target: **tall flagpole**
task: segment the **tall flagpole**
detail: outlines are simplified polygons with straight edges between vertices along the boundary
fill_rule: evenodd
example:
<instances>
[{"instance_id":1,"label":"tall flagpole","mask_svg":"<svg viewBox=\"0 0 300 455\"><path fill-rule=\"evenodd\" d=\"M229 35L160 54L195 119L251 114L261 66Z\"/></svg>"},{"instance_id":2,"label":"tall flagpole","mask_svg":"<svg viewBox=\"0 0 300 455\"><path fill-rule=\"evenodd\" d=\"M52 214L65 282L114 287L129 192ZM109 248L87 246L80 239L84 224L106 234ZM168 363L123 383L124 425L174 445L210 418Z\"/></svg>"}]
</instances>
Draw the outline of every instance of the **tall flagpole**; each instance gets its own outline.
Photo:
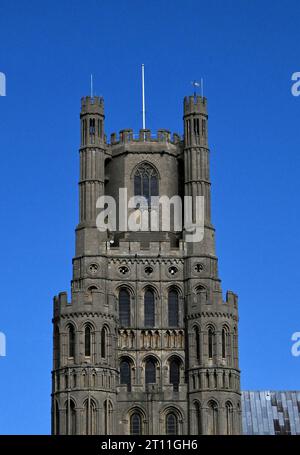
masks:
<instances>
[{"instance_id":1,"label":"tall flagpole","mask_svg":"<svg viewBox=\"0 0 300 455\"><path fill-rule=\"evenodd\" d=\"M142 125L144 130L146 128L145 115L145 88L144 71L144 64L142 64Z\"/></svg>"},{"instance_id":2,"label":"tall flagpole","mask_svg":"<svg viewBox=\"0 0 300 455\"><path fill-rule=\"evenodd\" d=\"M92 73L90 78L91 92L91 98L93 98L93 77Z\"/></svg>"}]
</instances>

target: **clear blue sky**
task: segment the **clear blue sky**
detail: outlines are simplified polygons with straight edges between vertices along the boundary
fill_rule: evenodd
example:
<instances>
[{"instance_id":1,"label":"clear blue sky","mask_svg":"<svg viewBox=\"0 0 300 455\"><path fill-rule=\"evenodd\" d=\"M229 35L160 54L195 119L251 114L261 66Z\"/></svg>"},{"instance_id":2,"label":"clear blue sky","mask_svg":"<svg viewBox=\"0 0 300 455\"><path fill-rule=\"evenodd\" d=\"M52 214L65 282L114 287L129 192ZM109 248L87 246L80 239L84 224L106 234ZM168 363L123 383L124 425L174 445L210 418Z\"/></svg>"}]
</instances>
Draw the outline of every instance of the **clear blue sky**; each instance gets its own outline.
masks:
<instances>
[{"instance_id":1,"label":"clear blue sky","mask_svg":"<svg viewBox=\"0 0 300 455\"><path fill-rule=\"evenodd\" d=\"M300 99L291 95L291 73L300 70L300 1L259 0L161 1L14 1L0 0L0 70L7 75L7 96L0 99L1 203L1 278L0 329L7 336L7 358L0 357L0 433L50 433L50 410L52 339L52 297L61 290L69 290L71 277L71 260L74 253L74 231L78 215L77 189L80 97L88 94L90 73L94 74L96 94L104 95L106 106L106 133L130 127L136 130L141 126L140 63L146 64L148 126L152 129L165 128L182 133L182 98L192 92L190 81L203 76L209 111L209 139L211 150L211 175L213 186L213 220L217 230L217 250L224 293L229 288L239 294L240 322L240 361L243 389L299 389L300 358L291 357L291 334L300 330L299 203L300 139L299 135Z\"/></svg>"}]
</instances>

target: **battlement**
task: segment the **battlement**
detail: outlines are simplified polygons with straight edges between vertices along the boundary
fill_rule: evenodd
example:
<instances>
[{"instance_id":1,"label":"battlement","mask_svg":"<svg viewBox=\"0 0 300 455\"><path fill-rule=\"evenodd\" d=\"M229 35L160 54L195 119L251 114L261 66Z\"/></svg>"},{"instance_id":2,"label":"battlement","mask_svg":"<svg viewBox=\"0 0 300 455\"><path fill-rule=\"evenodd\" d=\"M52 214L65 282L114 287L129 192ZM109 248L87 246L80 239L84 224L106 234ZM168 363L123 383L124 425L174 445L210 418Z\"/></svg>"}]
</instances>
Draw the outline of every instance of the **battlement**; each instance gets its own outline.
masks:
<instances>
[{"instance_id":1,"label":"battlement","mask_svg":"<svg viewBox=\"0 0 300 455\"><path fill-rule=\"evenodd\" d=\"M238 305L238 295L231 291L227 291L226 296L226 303L232 306L233 306L233 308L237 309Z\"/></svg>"},{"instance_id":2,"label":"battlement","mask_svg":"<svg viewBox=\"0 0 300 455\"><path fill-rule=\"evenodd\" d=\"M53 314L54 318L60 315L61 311L61 309L66 307L71 304L68 301L68 297L67 292L60 292L57 297L56 295L53 300Z\"/></svg>"},{"instance_id":3,"label":"battlement","mask_svg":"<svg viewBox=\"0 0 300 455\"><path fill-rule=\"evenodd\" d=\"M122 241L117 244L111 244L108 241L102 252L105 254L109 254L110 257L120 257L120 255L130 255L134 254L137 256L157 257L158 255L162 256L168 256L171 254L175 257L182 258L184 254L185 249L184 242L180 239L178 246L172 246L169 241L164 241L160 242L156 241L150 242L147 244L143 244L142 242Z\"/></svg>"},{"instance_id":4,"label":"battlement","mask_svg":"<svg viewBox=\"0 0 300 455\"><path fill-rule=\"evenodd\" d=\"M111 133L111 145L120 143L137 142L168 142L176 144L181 141L180 135L176 133L173 133L172 138L170 131L165 129L159 129L156 134L152 134L150 129L140 129L138 134L134 133L132 129L124 129L119 132L119 136L115 133Z\"/></svg>"},{"instance_id":5,"label":"battlement","mask_svg":"<svg viewBox=\"0 0 300 455\"><path fill-rule=\"evenodd\" d=\"M184 115L195 114L207 114L207 99L204 97L197 95L195 96L186 96L184 99Z\"/></svg>"},{"instance_id":6,"label":"battlement","mask_svg":"<svg viewBox=\"0 0 300 455\"><path fill-rule=\"evenodd\" d=\"M87 113L94 114L99 114L104 115L104 99L101 97L95 96L93 97L87 96L81 98L81 114L89 114Z\"/></svg>"}]
</instances>

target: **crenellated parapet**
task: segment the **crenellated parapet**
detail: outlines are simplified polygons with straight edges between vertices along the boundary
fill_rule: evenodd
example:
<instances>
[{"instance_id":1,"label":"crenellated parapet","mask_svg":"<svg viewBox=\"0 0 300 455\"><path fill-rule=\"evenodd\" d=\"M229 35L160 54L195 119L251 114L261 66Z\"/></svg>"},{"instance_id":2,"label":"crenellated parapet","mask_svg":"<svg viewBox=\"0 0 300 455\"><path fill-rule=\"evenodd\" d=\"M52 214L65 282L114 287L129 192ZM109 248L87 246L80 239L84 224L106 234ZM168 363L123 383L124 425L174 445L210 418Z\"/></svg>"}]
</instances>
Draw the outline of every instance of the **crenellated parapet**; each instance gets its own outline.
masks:
<instances>
[{"instance_id":1,"label":"crenellated parapet","mask_svg":"<svg viewBox=\"0 0 300 455\"><path fill-rule=\"evenodd\" d=\"M165 241L157 242L151 242L147 243L147 247L140 242L128 241L121 241L117 242L107 241L106 244L106 252L112 257L117 257L124 254L133 255L131 254L142 256L157 257L158 254L162 256L171 254L175 257L183 257L184 253L184 242L179 240L178 246L171 246L169 242Z\"/></svg>"},{"instance_id":2,"label":"crenellated parapet","mask_svg":"<svg viewBox=\"0 0 300 455\"><path fill-rule=\"evenodd\" d=\"M184 115L196 114L200 114L207 115L207 99L204 97L198 95L196 96L189 96L184 98Z\"/></svg>"},{"instance_id":3,"label":"crenellated parapet","mask_svg":"<svg viewBox=\"0 0 300 455\"><path fill-rule=\"evenodd\" d=\"M226 296L226 303L233 308L237 310L238 306L238 298L237 294L236 294L232 291L227 291Z\"/></svg>"},{"instance_id":4,"label":"crenellated parapet","mask_svg":"<svg viewBox=\"0 0 300 455\"><path fill-rule=\"evenodd\" d=\"M178 144L182 139L178 133L173 133L172 136L170 131L165 129L160 129L154 134L148 129L140 129L138 133L134 133L133 129L124 129L119 132L119 136L116 132L111 134L111 145L120 144L120 143L137 142L143 143L148 142L169 142L174 144Z\"/></svg>"},{"instance_id":5,"label":"crenellated parapet","mask_svg":"<svg viewBox=\"0 0 300 455\"><path fill-rule=\"evenodd\" d=\"M87 96L81 98L81 115L90 114L97 114L104 115L104 99L101 97L96 96L94 97Z\"/></svg>"},{"instance_id":6,"label":"crenellated parapet","mask_svg":"<svg viewBox=\"0 0 300 455\"><path fill-rule=\"evenodd\" d=\"M68 297L67 292L62 292L57 295L59 296L55 296L53 300L53 317L54 319L60 316L62 311L62 309L67 308L68 304L69 306L70 304L68 301Z\"/></svg>"}]
</instances>

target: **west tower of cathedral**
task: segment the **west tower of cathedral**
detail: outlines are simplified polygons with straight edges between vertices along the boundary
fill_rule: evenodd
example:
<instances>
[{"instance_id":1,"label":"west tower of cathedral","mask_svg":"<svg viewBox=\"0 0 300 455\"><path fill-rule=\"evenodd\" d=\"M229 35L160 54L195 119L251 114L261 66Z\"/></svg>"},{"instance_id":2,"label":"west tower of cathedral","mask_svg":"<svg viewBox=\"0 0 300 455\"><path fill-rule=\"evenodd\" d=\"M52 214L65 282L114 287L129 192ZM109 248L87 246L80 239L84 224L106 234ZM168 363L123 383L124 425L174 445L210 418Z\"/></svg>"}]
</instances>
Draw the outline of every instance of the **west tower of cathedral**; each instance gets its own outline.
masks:
<instances>
[{"instance_id":1,"label":"west tower of cathedral","mask_svg":"<svg viewBox=\"0 0 300 455\"><path fill-rule=\"evenodd\" d=\"M240 376L238 361L238 296L229 290L223 300L215 247L215 230L211 221L211 195L207 103L206 98L197 95L184 98L183 113L183 137L160 129L154 137L148 129L141 130L137 136L129 129L123 130L108 141L105 134L104 100L98 97L84 97L81 101L80 125L81 131L79 195L79 222L76 228L76 244L70 300L63 291L54 299L53 334L52 409L52 434L145 434L154 435L239 434L241 430L241 409ZM192 196L192 219L197 226L196 196L204 196L203 226L205 235L199 241L187 241L187 231L183 226L179 231L175 225L175 209L170 211L172 220L168 229L159 222L159 230L150 230L150 221L155 215L155 210L142 203L130 209L137 222L142 218L144 213L148 214L149 230L132 231L117 216L116 228L98 229L97 219L100 212L98 200L104 194L124 207L132 196L143 196L147 202L154 196L180 197L185 207L184 196ZM126 200L119 201L121 187L127 191Z\"/></svg>"}]
</instances>

